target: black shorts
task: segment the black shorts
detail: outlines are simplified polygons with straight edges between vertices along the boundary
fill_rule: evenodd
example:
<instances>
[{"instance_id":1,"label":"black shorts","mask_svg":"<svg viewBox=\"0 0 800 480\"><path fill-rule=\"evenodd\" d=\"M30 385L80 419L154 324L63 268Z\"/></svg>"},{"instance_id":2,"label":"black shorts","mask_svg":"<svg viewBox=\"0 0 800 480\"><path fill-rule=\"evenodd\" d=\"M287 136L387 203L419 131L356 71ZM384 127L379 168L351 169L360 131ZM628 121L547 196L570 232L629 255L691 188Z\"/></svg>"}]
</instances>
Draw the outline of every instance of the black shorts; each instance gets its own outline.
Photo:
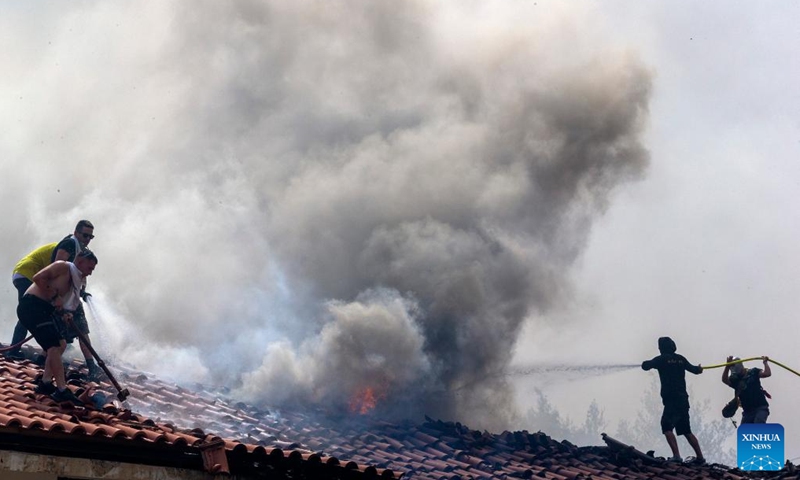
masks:
<instances>
[{"instance_id":1,"label":"black shorts","mask_svg":"<svg viewBox=\"0 0 800 480\"><path fill-rule=\"evenodd\" d=\"M45 351L52 347L60 346L60 343L63 338L55 324L52 317L55 309L50 303L34 295L27 294L22 297L17 308L18 319L27 330L31 332L37 342L41 347Z\"/></svg>"},{"instance_id":2,"label":"black shorts","mask_svg":"<svg viewBox=\"0 0 800 480\"><path fill-rule=\"evenodd\" d=\"M669 403L664 406L664 410L661 419L662 434L674 430L677 435L684 435L692 433L690 424L689 407L688 399L686 402Z\"/></svg>"},{"instance_id":3,"label":"black shorts","mask_svg":"<svg viewBox=\"0 0 800 480\"><path fill-rule=\"evenodd\" d=\"M78 337L78 335L73 327L65 321L63 319L62 315L54 313L53 319L62 337L65 339L67 343L73 343L74 339ZM79 303L78 308L73 313L73 320L74 325L80 333L87 335L90 333L83 305Z\"/></svg>"}]
</instances>

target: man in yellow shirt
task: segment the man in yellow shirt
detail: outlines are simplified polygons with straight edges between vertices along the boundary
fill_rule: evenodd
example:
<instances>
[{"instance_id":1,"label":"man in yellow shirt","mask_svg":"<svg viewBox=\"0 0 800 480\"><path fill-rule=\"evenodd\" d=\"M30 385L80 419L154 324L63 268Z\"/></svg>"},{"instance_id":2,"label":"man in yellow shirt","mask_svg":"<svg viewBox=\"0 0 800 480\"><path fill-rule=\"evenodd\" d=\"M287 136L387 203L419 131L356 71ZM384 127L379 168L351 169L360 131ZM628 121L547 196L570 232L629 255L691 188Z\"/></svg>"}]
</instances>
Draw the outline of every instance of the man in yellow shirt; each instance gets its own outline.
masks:
<instances>
[{"instance_id":1,"label":"man in yellow shirt","mask_svg":"<svg viewBox=\"0 0 800 480\"><path fill-rule=\"evenodd\" d=\"M50 264L52 255L58 242L41 246L22 258L16 265L12 274L12 280L13 286L18 290L18 302L20 301L27 290L33 283L33 276ZM27 334L27 330L19 320L15 326L11 344L14 345L22 341ZM13 358L21 358L22 354L19 347L8 352L8 355Z\"/></svg>"}]
</instances>

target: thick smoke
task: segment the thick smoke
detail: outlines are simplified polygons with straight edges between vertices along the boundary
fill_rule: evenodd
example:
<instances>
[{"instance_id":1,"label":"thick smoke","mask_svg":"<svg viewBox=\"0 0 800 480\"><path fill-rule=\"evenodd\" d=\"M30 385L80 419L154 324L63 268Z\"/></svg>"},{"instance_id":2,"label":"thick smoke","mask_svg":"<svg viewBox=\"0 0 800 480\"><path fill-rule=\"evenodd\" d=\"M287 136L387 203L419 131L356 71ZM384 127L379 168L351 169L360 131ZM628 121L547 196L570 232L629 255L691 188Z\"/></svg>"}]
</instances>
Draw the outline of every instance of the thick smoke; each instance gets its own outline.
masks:
<instances>
[{"instance_id":1,"label":"thick smoke","mask_svg":"<svg viewBox=\"0 0 800 480\"><path fill-rule=\"evenodd\" d=\"M27 251L69 232L78 218L90 218L97 227L93 246L101 261L89 286L98 292L98 329L131 332L127 335L106 334L100 350L166 376L231 385L239 396L274 405L324 405L345 409L358 391L373 388L383 415L468 418L472 426L503 427L514 412L507 378L490 375L507 366L523 322L570 301L569 269L583 249L594 218L605 210L615 186L641 176L649 159L641 141L651 88L649 72L630 54L604 44L594 29L575 36L586 23L577 12L477 2L365 2L174 2L70 5L47 16L48 39L32 38L25 27L37 12L20 12L1 21L3 33L25 47L3 56L2 170L7 271ZM9 284L4 318L14 318Z\"/></svg>"}]
</instances>

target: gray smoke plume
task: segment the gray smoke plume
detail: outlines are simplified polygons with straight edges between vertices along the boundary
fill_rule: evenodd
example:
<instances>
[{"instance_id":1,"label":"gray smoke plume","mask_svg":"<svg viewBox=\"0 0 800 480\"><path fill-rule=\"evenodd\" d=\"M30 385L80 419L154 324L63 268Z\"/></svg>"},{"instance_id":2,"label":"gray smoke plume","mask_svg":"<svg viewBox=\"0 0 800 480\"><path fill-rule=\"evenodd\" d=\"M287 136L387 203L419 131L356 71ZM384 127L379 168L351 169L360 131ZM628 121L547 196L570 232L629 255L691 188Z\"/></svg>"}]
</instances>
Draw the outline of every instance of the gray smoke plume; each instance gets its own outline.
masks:
<instances>
[{"instance_id":1,"label":"gray smoke plume","mask_svg":"<svg viewBox=\"0 0 800 480\"><path fill-rule=\"evenodd\" d=\"M36 12L17 12L1 20L3 33L25 47L0 59L4 72L2 159L5 265L8 271L27 251L68 233L79 218L90 218L97 227L93 247L101 260L89 287L95 289L101 351L174 378L229 384L244 398L272 405L326 405L346 409L368 388L383 415L469 418L471 426L504 427L514 411L506 377L489 375L508 366L522 323L570 300L569 268L582 252L594 218L605 210L616 186L642 176L649 157L642 143L652 76L632 54L607 46L591 30L580 40L572 36L586 21L565 6L547 9L476 2L362 2L211 1L60 5L43 20L49 34L44 40L27 32Z\"/></svg>"}]
</instances>

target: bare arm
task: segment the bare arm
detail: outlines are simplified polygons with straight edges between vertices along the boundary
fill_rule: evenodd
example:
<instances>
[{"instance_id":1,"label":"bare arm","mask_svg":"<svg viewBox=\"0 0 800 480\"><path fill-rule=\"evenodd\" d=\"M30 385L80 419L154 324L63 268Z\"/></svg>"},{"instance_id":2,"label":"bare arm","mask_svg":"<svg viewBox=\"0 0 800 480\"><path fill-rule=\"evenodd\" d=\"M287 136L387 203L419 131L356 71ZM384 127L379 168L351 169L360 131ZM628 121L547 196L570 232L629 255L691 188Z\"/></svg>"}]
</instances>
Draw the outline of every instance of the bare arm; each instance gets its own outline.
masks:
<instances>
[{"instance_id":1,"label":"bare arm","mask_svg":"<svg viewBox=\"0 0 800 480\"><path fill-rule=\"evenodd\" d=\"M766 378L771 376L771 369L769 363L769 359L766 355L762 357L764 368L760 373L759 376L761 378Z\"/></svg>"},{"instance_id":2,"label":"bare arm","mask_svg":"<svg viewBox=\"0 0 800 480\"><path fill-rule=\"evenodd\" d=\"M730 386L729 377L730 365L726 365L723 371L722 376L722 382L727 385ZM726 362L726 363L730 363L733 359L733 357L732 356L728 356Z\"/></svg>"}]
</instances>

